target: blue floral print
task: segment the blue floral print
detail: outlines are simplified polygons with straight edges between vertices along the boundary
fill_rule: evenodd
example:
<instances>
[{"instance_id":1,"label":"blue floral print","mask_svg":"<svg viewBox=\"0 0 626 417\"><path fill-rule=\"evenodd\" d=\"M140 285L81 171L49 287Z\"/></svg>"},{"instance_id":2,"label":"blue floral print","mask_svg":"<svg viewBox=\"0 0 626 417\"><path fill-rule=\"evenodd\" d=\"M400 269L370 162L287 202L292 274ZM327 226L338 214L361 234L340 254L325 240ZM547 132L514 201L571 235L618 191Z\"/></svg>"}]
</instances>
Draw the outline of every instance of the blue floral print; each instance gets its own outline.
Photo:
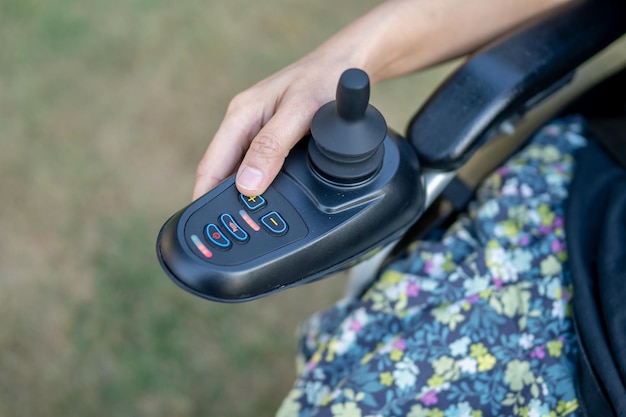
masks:
<instances>
[{"instance_id":1,"label":"blue floral print","mask_svg":"<svg viewBox=\"0 0 626 417\"><path fill-rule=\"evenodd\" d=\"M341 301L333 307L310 318L301 328L299 378L279 409L278 416L333 417L396 416L421 417L480 417L509 415L528 417L577 415L578 407L573 380L576 345L571 315L572 288L569 274L564 263L567 258L563 225L563 204L573 172L573 151L585 145L581 118L572 117L550 123L535 135L531 142L484 181L470 206L440 238L413 242L406 253L388 266L361 298Z\"/></svg>"}]
</instances>

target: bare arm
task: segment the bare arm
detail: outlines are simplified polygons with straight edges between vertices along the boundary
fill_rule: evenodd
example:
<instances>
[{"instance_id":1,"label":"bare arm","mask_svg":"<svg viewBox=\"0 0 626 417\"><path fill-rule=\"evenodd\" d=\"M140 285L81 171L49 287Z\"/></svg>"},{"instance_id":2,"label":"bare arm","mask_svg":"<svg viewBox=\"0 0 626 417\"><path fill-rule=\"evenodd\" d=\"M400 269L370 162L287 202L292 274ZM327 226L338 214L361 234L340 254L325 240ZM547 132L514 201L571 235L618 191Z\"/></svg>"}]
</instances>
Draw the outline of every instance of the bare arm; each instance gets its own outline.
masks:
<instances>
[{"instance_id":1,"label":"bare arm","mask_svg":"<svg viewBox=\"0 0 626 417\"><path fill-rule=\"evenodd\" d=\"M366 71L374 82L396 77L470 52L500 34L532 17L571 0L388 0L347 26L305 57L236 96L231 102L223 121L210 144L197 169L194 199L208 191L237 170L237 187L244 195L261 195L277 175L289 151L308 131L313 114L320 106L333 99L337 79L346 68L357 67Z\"/></svg>"}]
</instances>

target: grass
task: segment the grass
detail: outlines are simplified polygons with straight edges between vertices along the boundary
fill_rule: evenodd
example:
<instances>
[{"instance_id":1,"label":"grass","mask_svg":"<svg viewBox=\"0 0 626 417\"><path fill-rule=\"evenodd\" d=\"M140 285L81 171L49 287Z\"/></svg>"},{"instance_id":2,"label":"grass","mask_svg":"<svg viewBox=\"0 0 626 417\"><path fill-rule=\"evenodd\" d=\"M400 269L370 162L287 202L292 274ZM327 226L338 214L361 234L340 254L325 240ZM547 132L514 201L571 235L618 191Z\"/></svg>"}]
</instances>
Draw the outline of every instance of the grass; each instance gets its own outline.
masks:
<instances>
[{"instance_id":1,"label":"grass","mask_svg":"<svg viewBox=\"0 0 626 417\"><path fill-rule=\"evenodd\" d=\"M271 415L294 379L295 330L298 322L314 311L329 305L342 294L341 279L327 280L247 304L221 305L197 299L173 286L160 269L154 254L154 239L163 220L189 200L196 165L231 96L303 55L339 28L375 4L373 0L299 2L280 0L266 2L198 0L0 0L0 257L0 416L189 416L212 415L245 416ZM387 115L390 125L400 130L442 74L436 71L375 87L372 101Z\"/></svg>"}]
</instances>

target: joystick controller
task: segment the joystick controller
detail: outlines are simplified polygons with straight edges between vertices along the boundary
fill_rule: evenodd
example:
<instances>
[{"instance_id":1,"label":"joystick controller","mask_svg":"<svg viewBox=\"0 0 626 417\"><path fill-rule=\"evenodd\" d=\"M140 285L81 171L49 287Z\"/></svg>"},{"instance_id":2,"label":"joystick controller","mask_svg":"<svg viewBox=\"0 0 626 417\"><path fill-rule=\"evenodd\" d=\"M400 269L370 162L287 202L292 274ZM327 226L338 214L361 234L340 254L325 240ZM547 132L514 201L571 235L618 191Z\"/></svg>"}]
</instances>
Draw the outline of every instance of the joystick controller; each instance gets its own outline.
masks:
<instances>
[{"instance_id":1,"label":"joystick controller","mask_svg":"<svg viewBox=\"0 0 626 417\"><path fill-rule=\"evenodd\" d=\"M356 68L343 73L338 84L336 100L322 106L313 118L310 135L299 142L292 150L277 178L262 196L245 196L236 190L234 175L168 219L161 229L157 239L157 254L162 267L174 282L189 292L213 301L236 302L251 300L294 286L314 281L351 265L398 240L423 212L425 195L419 162L413 149L408 142L393 132L388 131L384 117L369 102L370 89L367 74Z\"/></svg>"},{"instance_id":2,"label":"joystick controller","mask_svg":"<svg viewBox=\"0 0 626 417\"><path fill-rule=\"evenodd\" d=\"M382 166L384 150L383 142L387 133L387 127L384 117L376 108L369 104L370 90L369 79L366 73L357 69L349 69L341 75L337 89L336 100L328 103L319 109L313 118L311 128L312 138L309 142L308 153L315 171L325 179L339 184L354 185L371 178Z\"/></svg>"}]
</instances>

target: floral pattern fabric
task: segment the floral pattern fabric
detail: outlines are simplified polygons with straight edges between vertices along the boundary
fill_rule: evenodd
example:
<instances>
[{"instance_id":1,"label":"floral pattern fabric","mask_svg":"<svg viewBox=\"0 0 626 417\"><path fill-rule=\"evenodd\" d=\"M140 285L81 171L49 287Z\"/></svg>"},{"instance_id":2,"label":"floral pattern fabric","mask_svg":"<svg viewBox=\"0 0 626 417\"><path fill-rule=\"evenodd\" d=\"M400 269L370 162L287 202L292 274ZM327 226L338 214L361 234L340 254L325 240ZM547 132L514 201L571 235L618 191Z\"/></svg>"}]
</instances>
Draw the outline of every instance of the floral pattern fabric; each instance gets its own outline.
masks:
<instances>
[{"instance_id":1,"label":"floral pattern fabric","mask_svg":"<svg viewBox=\"0 0 626 417\"><path fill-rule=\"evenodd\" d=\"M563 224L563 208L574 167L572 153L585 144L582 121L576 117L548 123L527 145L484 181L466 212L438 239L415 241L404 256L387 266L361 298L341 301L333 307L310 318L301 329L298 379L279 410L278 416L321 417L406 416L410 417L573 416L579 413L573 378L577 347L573 330L571 308L572 284L564 262L567 258Z\"/></svg>"}]
</instances>

